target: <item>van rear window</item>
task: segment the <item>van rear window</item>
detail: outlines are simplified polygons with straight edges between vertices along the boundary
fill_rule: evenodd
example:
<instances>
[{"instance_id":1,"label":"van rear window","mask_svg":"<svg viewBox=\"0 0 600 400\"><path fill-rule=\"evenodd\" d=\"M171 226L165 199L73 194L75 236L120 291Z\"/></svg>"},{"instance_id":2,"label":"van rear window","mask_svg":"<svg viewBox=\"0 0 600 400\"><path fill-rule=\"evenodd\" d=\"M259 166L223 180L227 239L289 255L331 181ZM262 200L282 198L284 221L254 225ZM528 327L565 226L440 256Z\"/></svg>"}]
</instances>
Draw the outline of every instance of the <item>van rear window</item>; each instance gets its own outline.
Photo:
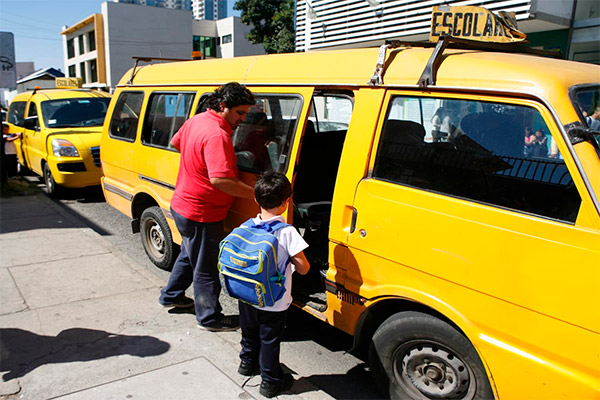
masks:
<instances>
[{"instance_id":1,"label":"van rear window","mask_svg":"<svg viewBox=\"0 0 600 400\"><path fill-rule=\"evenodd\" d=\"M565 221L574 222L577 216L581 200L570 174L542 117L536 109L523 106L478 101L431 98L399 97L392 97L382 132L375 161L373 177L392 182Z\"/></svg>"},{"instance_id":2,"label":"van rear window","mask_svg":"<svg viewBox=\"0 0 600 400\"><path fill-rule=\"evenodd\" d=\"M142 143L151 146L163 148L170 148L170 142L172 137L176 133L186 120L190 113L191 108L195 93L178 93L170 92L168 93L153 93L150 98L144 125L142 132Z\"/></svg>"},{"instance_id":3,"label":"van rear window","mask_svg":"<svg viewBox=\"0 0 600 400\"><path fill-rule=\"evenodd\" d=\"M109 133L111 137L117 138L132 142L136 139L138 125L144 94L143 92L127 92L127 91L120 94L114 109L111 120L109 129Z\"/></svg>"}]
</instances>

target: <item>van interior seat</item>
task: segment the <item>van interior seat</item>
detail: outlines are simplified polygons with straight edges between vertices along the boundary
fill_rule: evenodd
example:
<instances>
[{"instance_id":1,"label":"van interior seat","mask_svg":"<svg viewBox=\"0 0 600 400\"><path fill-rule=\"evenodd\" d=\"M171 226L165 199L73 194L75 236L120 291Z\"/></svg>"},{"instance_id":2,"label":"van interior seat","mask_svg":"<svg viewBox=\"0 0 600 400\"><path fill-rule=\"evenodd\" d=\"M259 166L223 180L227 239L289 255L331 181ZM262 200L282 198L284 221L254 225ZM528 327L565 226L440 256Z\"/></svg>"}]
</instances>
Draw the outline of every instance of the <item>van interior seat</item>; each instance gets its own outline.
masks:
<instances>
[{"instance_id":1,"label":"van interior seat","mask_svg":"<svg viewBox=\"0 0 600 400\"><path fill-rule=\"evenodd\" d=\"M294 225L306 229L304 238L312 246L306 256L313 256L318 259L327 260L327 240L334 188L337 177L337 173L347 130L337 131L327 131L317 132L313 121L308 120L306 125L301 147L294 185Z\"/></svg>"},{"instance_id":2,"label":"van interior seat","mask_svg":"<svg viewBox=\"0 0 600 400\"><path fill-rule=\"evenodd\" d=\"M302 142L298 164L296 169L297 175L294 184L294 200L301 203L311 202L332 201L333 193L344 142L347 130L317 132L313 121L308 120Z\"/></svg>"},{"instance_id":3,"label":"van interior seat","mask_svg":"<svg viewBox=\"0 0 600 400\"><path fill-rule=\"evenodd\" d=\"M471 139L484 148L497 156L502 156L523 157L523 138L525 130L524 124L514 115L491 112L481 112L477 113L468 114L461 120L460 125L461 130Z\"/></svg>"}]
</instances>

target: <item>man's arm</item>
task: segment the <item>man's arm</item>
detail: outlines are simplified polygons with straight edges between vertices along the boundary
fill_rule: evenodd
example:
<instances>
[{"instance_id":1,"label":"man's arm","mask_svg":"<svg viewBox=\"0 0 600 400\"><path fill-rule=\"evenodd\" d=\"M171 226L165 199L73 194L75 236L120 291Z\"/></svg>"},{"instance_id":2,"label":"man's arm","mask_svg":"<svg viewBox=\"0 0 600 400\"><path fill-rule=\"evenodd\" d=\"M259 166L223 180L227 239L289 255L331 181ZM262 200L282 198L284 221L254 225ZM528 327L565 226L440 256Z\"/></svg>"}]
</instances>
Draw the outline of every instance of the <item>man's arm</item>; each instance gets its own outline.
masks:
<instances>
[{"instance_id":1,"label":"man's arm","mask_svg":"<svg viewBox=\"0 0 600 400\"><path fill-rule=\"evenodd\" d=\"M228 194L236 197L240 197L252 200L254 199L254 188L246 184L238 178L210 178L210 183L218 189Z\"/></svg>"}]
</instances>

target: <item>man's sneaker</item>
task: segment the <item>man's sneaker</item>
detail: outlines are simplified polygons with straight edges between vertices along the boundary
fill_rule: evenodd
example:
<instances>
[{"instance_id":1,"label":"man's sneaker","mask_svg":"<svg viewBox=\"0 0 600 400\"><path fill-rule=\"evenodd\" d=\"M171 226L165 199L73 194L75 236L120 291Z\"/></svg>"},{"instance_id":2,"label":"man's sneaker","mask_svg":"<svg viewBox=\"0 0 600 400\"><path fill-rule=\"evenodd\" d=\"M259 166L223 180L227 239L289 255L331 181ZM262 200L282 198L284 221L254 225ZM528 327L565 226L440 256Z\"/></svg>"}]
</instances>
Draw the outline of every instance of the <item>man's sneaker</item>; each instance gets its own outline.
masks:
<instances>
[{"instance_id":1,"label":"man's sneaker","mask_svg":"<svg viewBox=\"0 0 600 400\"><path fill-rule=\"evenodd\" d=\"M237 330L240 326L239 322L239 318L236 316L222 316L218 321L209 325L204 325L198 324L198 327L201 329L214 332L227 331L233 331Z\"/></svg>"},{"instance_id":2,"label":"man's sneaker","mask_svg":"<svg viewBox=\"0 0 600 400\"><path fill-rule=\"evenodd\" d=\"M159 301L159 302L163 307L172 308L170 307L181 308L189 308L194 306L194 300L184 295L176 299L175 301L171 302L163 302Z\"/></svg>"},{"instance_id":3,"label":"man's sneaker","mask_svg":"<svg viewBox=\"0 0 600 400\"><path fill-rule=\"evenodd\" d=\"M260 394L268 398L271 398L276 396L282 392L287 390L291 388L293 384L294 380L291 374L285 373L280 381L276 383L271 383L262 381L259 390Z\"/></svg>"},{"instance_id":4,"label":"man's sneaker","mask_svg":"<svg viewBox=\"0 0 600 400\"><path fill-rule=\"evenodd\" d=\"M247 362L242 360L238 368L238 373L244 376L251 376L258 375L260 372L260 368L258 364Z\"/></svg>"}]
</instances>

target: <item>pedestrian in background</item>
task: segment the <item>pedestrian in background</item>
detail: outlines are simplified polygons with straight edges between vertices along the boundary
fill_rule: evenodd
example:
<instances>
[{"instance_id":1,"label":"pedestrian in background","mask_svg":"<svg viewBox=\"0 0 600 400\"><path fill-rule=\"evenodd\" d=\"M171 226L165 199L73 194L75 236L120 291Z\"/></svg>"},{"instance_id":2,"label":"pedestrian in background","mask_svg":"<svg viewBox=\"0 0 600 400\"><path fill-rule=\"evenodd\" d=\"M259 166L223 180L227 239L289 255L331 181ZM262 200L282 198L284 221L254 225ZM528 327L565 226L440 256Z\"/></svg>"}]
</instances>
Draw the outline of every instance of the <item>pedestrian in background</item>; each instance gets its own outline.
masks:
<instances>
[{"instance_id":1,"label":"pedestrian in background","mask_svg":"<svg viewBox=\"0 0 600 400\"><path fill-rule=\"evenodd\" d=\"M254 189L240 180L232 138L233 131L244 121L251 106L255 104L254 96L246 87L236 82L231 82L215 90L207 100L208 109L186 121L171 140L171 145L181 153L179 170L174 193L171 202L171 212L182 238L181 251L174 265L167 285L162 288L159 303L166 307L194 307L199 327L210 331L225 331L239 329L238 318L223 315L219 299L221 290L217 267L219 242L224 236L223 222L235 197L254 199ZM185 291L193 283L194 301L185 296Z\"/></svg>"},{"instance_id":2,"label":"pedestrian in background","mask_svg":"<svg viewBox=\"0 0 600 400\"><path fill-rule=\"evenodd\" d=\"M21 137L21 133L13 134L9 134L9 125L3 121L2 126L2 131L4 142L4 158L7 177L13 177L17 175L18 171L18 162L15 144L13 142Z\"/></svg>"}]
</instances>

